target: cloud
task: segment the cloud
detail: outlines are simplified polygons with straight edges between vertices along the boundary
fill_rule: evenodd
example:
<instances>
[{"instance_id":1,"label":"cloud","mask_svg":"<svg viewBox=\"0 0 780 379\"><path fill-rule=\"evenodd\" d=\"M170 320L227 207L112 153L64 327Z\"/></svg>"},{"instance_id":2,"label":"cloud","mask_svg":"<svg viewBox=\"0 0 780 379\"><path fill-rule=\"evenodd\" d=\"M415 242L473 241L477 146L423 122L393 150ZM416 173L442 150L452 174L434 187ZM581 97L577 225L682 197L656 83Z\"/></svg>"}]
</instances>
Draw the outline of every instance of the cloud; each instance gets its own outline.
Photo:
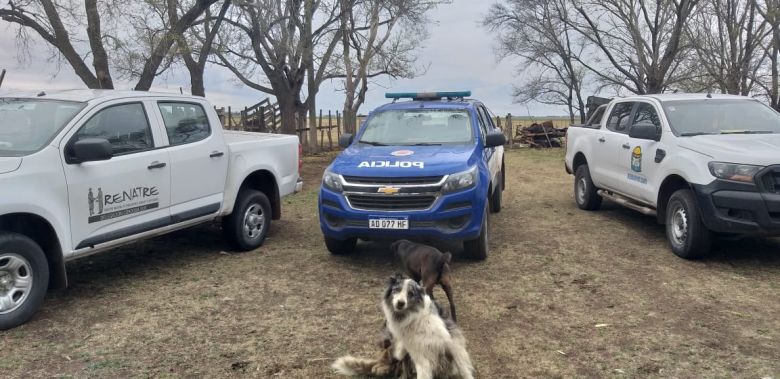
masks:
<instances>
[{"instance_id":1,"label":"cloud","mask_svg":"<svg viewBox=\"0 0 780 379\"><path fill-rule=\"evenodd\" d=\"M435 22L429 27L430 37L419 54L418 63L428 69L417 78L396 80L381 79L371 86L360 113L365 113L386 102L384 92L471 90L473 97L481 100L496 114L512 113L516 115L539 115L564 114L565 110L559 107L536 105L527 106L512 103L512 85L517 82L515 66L511 61L497 62L493 50L494 36L478 24L486 13L492 1L455 0L452 4L441 6L430 15ZM8 69L2 90L35 90L79 88L84 86L67 63L59 64L51 58L51 50L40 39L31 45L29 58L19 62L15 40L15 27L6 25L0 26L0 50L7 54L0 54L0 68ZM230 106L237 110L256 103L269 96L238 83L228 70L217 66L209 66L206 71L205 84L208 98L216 107ZM342 108L344 100L340 81L324 82L317 97L318 108L335 111ZM189 80L186 70L178 69L164 75L156 80L152 90L166 92L178 92L181 87L185 92L189 90ZM131 89L135 83L124 80L115 79L115 87L123 89Z\"/></svg>"}]
</instances>

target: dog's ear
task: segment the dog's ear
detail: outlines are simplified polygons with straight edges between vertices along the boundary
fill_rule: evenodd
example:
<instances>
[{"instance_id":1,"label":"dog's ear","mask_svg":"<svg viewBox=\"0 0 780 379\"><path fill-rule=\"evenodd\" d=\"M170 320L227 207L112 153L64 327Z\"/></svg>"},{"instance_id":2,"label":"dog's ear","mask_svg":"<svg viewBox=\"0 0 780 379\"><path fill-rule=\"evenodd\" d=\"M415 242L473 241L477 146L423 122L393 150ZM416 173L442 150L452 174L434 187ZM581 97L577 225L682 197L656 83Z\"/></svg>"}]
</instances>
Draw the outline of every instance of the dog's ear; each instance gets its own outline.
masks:
<instances>
[{"instance_id":1,"label":"dog's ear","mask_svg":"<svg viewBox=\"0 0 780 379\"><path fill-rule=\"evenodd\" d=\"M448 264L451 263L452 258L452 254L449 252L445 252L442 259L444 262Z\"/></svg>"},{"instance_id":2,"label":"dog's ear","mask_svg":"<svg viewBox=\"0 0 780 379\"><path fill-rule=\"evenodd\" d=\"M397 253L399 245L404 241L402 240L397 240L392 243L391 242L390 248L391 252Z\"/></svg>"}]
</instances>

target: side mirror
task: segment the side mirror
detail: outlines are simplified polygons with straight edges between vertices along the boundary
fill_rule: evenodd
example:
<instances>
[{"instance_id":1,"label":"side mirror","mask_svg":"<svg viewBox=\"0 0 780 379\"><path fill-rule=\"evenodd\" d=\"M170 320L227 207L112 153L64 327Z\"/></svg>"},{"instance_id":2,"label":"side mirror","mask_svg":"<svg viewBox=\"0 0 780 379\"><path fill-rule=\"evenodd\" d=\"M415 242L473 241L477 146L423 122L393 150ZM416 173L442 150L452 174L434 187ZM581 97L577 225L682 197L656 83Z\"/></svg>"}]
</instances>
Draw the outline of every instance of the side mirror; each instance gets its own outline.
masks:
<instances>
[{"instance_id":1,"label":"side mirror","mask_svg":"<svg viewBox=\"0 0 780 379\"><path fill-rule=\"evenodd\" d=\"M113 157L113 150L112 146L108 140L100 138L84 138L73 143L69 163L81 163L93 161L99 161L108 160Z\"/></svg>"},{"instance_id":2,"label":"side mirror","mask_svg":"<svg viewBox=\"0 0 780 379\"><path fill-rule=\"evenodd\" d=\"M661 129L651 122L647 121L642 121L631 126L629 133L629 137L634 138L647 140L660 141L661 135Z\"/></svg>"},{"instance_id":3,"label":"side mirror","mask_svg":"<svg viewBox=\"0 0 780 379\"><path fill-rule=\"evenodd\" d=\"M345 133L340 136L338 142L340 147L345 148L349 147L352 143L354 138L354 134Z\"/></svg>"},{"instance_id":4,"label":"side mirror","mask_svg":"<svg viewBox=\"0 0 780 379\"><path fill-rule=\"evenodd\" d=\"M498 131L492 131L488 132L485 138L485 147L490 147L503 146L507 142L506 137L502 132Z\"/></svg>"}]
</instances>

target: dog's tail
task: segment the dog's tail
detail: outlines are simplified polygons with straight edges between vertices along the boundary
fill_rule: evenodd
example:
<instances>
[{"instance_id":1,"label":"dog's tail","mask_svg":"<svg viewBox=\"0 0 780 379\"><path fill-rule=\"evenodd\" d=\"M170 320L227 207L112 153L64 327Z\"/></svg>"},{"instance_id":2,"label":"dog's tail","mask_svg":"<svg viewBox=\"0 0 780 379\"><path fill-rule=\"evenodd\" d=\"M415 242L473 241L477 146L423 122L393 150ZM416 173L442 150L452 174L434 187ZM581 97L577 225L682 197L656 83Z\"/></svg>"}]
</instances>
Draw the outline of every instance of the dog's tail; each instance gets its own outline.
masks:
<instances>
[{"instance_id":1,"label":"dog's tail","mask_svg":"<svg viewBox=\"0 0 780 379\"><path fill-rule=\"evenodd\" d=\"M379 363L377 360L360 358L358 358L348 355L337 359L331 366L337 373L346 376L373 376L375 371L374 367Z\"/></svg>"}]
</instances>

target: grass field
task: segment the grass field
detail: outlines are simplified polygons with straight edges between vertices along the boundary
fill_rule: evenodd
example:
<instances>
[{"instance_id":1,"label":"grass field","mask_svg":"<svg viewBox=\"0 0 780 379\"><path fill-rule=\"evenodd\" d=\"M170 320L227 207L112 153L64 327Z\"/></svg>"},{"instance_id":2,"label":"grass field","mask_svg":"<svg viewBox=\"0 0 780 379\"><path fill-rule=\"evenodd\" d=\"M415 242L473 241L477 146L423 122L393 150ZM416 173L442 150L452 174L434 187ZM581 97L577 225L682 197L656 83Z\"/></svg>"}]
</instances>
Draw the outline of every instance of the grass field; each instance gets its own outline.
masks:
<instances>
[{"instance_id":1,"label":"grass field","mask_svg":"<svg viewBox=\"0 0 780 379\"><path fill-rule=\"evenodd\" d=\"M675 257L666 246L663 229L653 219L605 202L601 211L587 212L577 209L572 198L572 178L563 172L562 150L546 149L507 152L507 182L502 212L491 216L491 254L485 262L463 261L457 246L441 246L455 252L453 268L455 296L459 317L479 378L662 377L691 378L780 378L780 301L780 240L763 238L717 242L714 256L704 261L686 261ZM253 253L227 252L217 225L206 225L69 263L70 290L49 294L42 310L28 324L0 334L0 378L56 377L204 377L331 378L330 362L341 354L374 355L382 319L379 302L386 278L400 268L382 243L361 243L353 256L333 257L325 249L317 221L316 192L322 171L332 158L330 153L305 158L305 191L284 200L283 219L273 223L267 242Z\"/></svg>"}]
</instances>

